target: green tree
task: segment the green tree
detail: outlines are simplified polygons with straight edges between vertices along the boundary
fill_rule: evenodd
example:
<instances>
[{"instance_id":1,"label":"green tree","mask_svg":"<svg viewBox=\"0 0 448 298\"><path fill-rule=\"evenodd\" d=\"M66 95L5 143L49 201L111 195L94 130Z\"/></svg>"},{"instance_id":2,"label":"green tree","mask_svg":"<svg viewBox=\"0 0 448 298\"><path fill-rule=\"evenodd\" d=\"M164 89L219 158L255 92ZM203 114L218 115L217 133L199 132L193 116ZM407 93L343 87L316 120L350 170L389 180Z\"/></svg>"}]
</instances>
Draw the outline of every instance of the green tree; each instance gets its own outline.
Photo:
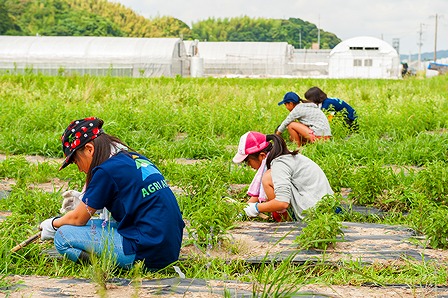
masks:
<instances>
[{"instance_id":1,"label":"green tree","mask_svg":"<svg viewBox=\"0 0 448 298\"><path fill-rule=\"evenodd\" d=\"M20 34L20 27L15 24L13 19L10 16L6 4L4 0L0 0L0 34L4 35L13 34Z\"/></svg>"},{"instance_id":2,"label":"green tree","mask_svg":"<svg viewBox=\"0 0 448 298\"><path fill-rule=\"evenodd\" d=\"M158 37L182 37L186 39L197 39L203 41L238 41L271 42L287 42L297 48L310 48L313 42L317 42L318 28L313 24L297 18L279 19L252 18L245 16L230 18L210 18L192 24L192 28L180 20L169 16L159 16L149 19L139 15L130 9L118 3L113 3L106 0L0 0L0 34L33 35L96 36ZM341 40L333 34L320 29L321 48L330 49L337 45Z\"/></svg>"},{"instance_id":3,"label":"green tree","mask_svg":"<svg viewBox=\"0 0 448 298\"><path fill-rule=\"evenodd\" d=\"M21 35L62 35L71 36L75 35L98 36L159 37L190 37L190 29L184 22L172 17L158 17L151 20L137 14L133 11L118 3L111 3L105 0L0 0L4 7L0 6L0 29L3 34L18 34L19 30Z\"/></svg>"},{"instance_id":4,"label":"green tree","mask_svg":"<svg viewBox=\"0 0 448 298\"><path fill-rule=\"evenodd\" d=\"M192 38L200 40L217 41L247 41L270 42L287 42L297 48L310 48L313 42L317 42L318 28L313 24L297 18L291 18L287 20L278 19L251 18L243 15L242 17L217 19L209 18L206 20L193 23L191 33ZM335 35L320 29L321 48L325 48L330 49L337 45L341 40Z\"/></svg>"},{"instance_id":5,"label":"green tree","mask_svg":"<svg viewBox=\"0 0 448 298\"><path fill-rule=\"evenodd\" d=\"M117 25L99 16L79 11L74 11L61 14L55 21L53 26L44 28L41 33L42 35L57 36L124 36L123 32L119 29Z\"/></svg>"},{"instance_id":6,"label":"green tree","mask_svg":"<svg viewBox=\"0 0 448 298\"><path fill-rule=\"evenodd\" d=\"M175 18L167 16L163 17L157 17L153 19L147 19L137 14L132 10L118 3L112 3L105 0L65 0L69 4L71 8L83 10L100 16L112 22L118 26L125 36L134 37L168 37L191 36L190 28L183 22Z\"/></svg>"}]
</instances>

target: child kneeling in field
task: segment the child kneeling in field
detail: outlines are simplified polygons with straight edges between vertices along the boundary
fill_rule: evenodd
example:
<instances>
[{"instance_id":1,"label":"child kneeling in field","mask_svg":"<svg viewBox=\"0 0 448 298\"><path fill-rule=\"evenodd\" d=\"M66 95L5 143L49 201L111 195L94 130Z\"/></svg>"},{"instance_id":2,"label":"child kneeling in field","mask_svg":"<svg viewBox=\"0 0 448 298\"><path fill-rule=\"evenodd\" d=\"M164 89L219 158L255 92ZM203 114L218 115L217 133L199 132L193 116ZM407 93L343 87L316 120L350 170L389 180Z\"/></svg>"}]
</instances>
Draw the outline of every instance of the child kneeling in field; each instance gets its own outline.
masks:
<instances>
[{"instance_id":1,"label":"child kneeling in field","mask_svg":"<svg viewBox=\"0 0 448 298\"><path fill-rule=\"evenodd\" d=\"M107 134L102 128L104 121L96 116L72 121L61 136L62 151L66 157L60 170L73 163L86 175L84 195L72 191L73 201L78 200L72 210L59 217L52 217L45 220L40 224L41 240L53 240L58 252L74 262L90 262L92 255L99 256L108 250L116 263L120 268L131 269L136 261L143 261L146 269L157 270L165 267L178 260L182 241L184 222L176 198L159 169L146 157L130 150L128 146L117 137ZM104 208L109 211L114 221L104 220L92 218L96 211Z\"/></svg>"},{"instance_id":2,"label":"child kneeling in field","mask_svg":"<svg viewBox=\"0 0 448 298\"><path fill-rule=\"evenodd\" d=\"M294 220L298 220L303 219L302 212L307 209L313 207L326 195L333 195L334 193L324 172L314 161L296 151L289 151L283 138L277 135L265 135L258 132L250 131L243 135L240 139L238 150L232 161L238 164L244 162L257 171L255 178L249 189L254 188L254 181L258 181L258 186L264 193L266 197L266 202L259 202L257 197L252 196L244 210L247 216L252 217L256 217L261 212L275 212L279 213L277 219L275 214L273 214L275 220L279 221L288 217L284 212L288 211L289 217Z\"/></svg>"},{"instance_id":3,"label":"child kneeling in field","mask_svg":"<svg viewBox=\"0 0 448 298\"><path fill-rule=\"evenodd\" d=\"M343 114L346 123L348 127L351 131L358 131L359 127L357 121L358 117L354 108L352 107L346 102L338 98L328 98L326 93L317 87L312 87L305 93L305 97L308 101L313 102L319 106L322 110L337 114ZM331 115L331 119L333 115Z\"/></svg>"},{"instance_id":4,"label":"child kneeling in field","mask_svg":"<svg viewBox=\"0 0 448 298\"><path fill-rule=\"evenodd\" d=\"M277 104L280 105L284 104L286 108L290 113L276 130L275 134L280 135L287 129L290 136L291 141L294 141L300 146L305 143L312 143L319 139L329 139L331 136L331 129L327 117L318 106L318 105L310 101L303 101L295 92L287 92L282 101Z\"/></svg>"}]
</instances>

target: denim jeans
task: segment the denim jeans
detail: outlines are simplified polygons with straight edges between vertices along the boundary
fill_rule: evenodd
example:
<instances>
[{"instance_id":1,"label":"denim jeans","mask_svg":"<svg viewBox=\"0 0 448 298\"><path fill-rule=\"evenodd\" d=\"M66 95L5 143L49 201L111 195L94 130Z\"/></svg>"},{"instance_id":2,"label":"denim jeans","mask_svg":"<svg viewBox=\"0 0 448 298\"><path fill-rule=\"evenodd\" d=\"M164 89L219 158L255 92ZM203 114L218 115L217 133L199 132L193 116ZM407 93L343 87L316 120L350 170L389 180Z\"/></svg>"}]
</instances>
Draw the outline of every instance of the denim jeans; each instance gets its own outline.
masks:
<instances>
[{"instance_id":1,"label":"denim jeans","mask_svg":"<svg viewBox=\"0 0 448 298\"><path fill-rule=\"evenodd\" d=\"M117 265L123 268L131 268L135 259L135 254L129 255L125 255L123 249L123 237L117 232L116 228L117 226L115 222L107 222L103 228L104 221L100 219L88 220L88 223L84 226L62 225L57 231L54 238L54 243L56 248L59 253L65 256L72 261L77 262L82 251L95 254L99 256L104 252L111 253L114 255Z\"/></svg>"}]
</instances>

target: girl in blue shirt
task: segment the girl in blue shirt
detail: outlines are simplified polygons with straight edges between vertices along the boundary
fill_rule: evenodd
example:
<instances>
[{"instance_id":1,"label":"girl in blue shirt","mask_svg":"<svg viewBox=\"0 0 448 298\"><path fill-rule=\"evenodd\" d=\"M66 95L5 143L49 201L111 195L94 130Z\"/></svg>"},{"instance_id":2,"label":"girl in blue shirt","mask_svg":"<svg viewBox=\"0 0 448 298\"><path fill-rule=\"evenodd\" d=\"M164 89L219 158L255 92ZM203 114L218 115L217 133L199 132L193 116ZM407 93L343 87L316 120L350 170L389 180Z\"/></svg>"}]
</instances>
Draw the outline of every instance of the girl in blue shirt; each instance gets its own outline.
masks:
<instances>
[{"instance_id":1,"label":"girl in blue shirt","mask_svg":"<svg viewBox=\"0 0 448 298\"><path fill-rule=\"evenodd\" d=\"M136 261L142 260L148 269L160 269L178 260L182 239L184 224L177 201L163 175L152 162L140 154L128 151L128 147L119 139L105 133L102 128L103 120L92 117L71 122L61 137L65 159L60 169L74 162L80 171L86 173L86 188L81 200L74 210L68 212L61 217L51 217L40 224L42 241L54 239L55 246L58 252L75 262L90 260L90 254L100 255L106 250L114 256L118 266L129 269ZM115 221L111 222L91 218L96 211L104 208L108 210Z\"/></svg>"},{"instance_id":2,"label":"girl in blue shirt","mask_svg":"<svg viewBox=\"0 0 448 298\"><path fill-rule=\"evenodd\" d=\"M317 87L311 87L305 94L305 98L309 101L311 101L320 106L322 110L332 111L336 113L341 113L344 115L344 119L351 131L356 131L359 129L357 121L357 115L355 109L346 102L338 98L328 98L326 93Z\"/></svg>"}]
</instances>

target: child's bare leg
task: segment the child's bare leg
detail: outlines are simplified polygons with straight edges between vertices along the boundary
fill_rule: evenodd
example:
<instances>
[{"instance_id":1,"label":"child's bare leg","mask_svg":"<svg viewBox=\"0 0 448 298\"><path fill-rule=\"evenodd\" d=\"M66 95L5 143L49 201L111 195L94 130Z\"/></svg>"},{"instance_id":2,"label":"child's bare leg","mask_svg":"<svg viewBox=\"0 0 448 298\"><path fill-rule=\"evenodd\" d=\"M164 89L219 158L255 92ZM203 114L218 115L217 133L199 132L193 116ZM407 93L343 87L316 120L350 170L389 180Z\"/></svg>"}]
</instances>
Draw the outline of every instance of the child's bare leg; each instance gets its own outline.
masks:
<instances>
[{"instance_id":1,"label":"child's bare leg","mask_svg":"<svg viewBox=\"0 0 448 298\"><path fill-rule=\"evenodd\" d=\"M304 143L308 142L311 137L309 133L310 129L309 127L299 122L291 122L287 127L289 133L292 141L295 141L298 145L299 147Z\"/></svg>"},{"instance_id":2,"label":"child's bare leg","mask_svg":"<svg viewBox=\"0 0 448 298\"><path fill-rule=\"evenodd\" d=\"M288 125L288 130L290 137L290 141L296 142L298 145L299 148L302 144L302 136L299 135L296 131L292 129L290 130Z\"/></svg>"}]
</instances>

